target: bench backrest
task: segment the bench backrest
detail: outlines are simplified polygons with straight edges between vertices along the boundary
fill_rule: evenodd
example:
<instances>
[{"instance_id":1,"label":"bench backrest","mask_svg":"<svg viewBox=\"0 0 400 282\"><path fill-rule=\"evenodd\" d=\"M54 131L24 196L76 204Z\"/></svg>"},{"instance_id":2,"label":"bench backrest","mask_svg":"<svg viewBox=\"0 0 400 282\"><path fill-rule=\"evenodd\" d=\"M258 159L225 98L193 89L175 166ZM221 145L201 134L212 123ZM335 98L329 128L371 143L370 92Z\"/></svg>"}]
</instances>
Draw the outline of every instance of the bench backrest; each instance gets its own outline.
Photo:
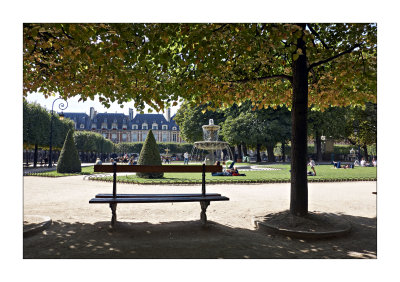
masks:
<instances>
[{"instance_id":1,"label":"bench backrest","mask_svg":"<svg viewBox=\"0 0 400 282\"><path fill-rule=\"evenodd\" d=\"M222 166L211 165L151 165L120 165L114 164L116 165L94 165L94 172L111 172L109 173L116 172L149 172L147 173L156 172L161 172L182 173L205 172L222 172ZM205 167L203 172L203 166Z\"/></svg>"}]
</instances>

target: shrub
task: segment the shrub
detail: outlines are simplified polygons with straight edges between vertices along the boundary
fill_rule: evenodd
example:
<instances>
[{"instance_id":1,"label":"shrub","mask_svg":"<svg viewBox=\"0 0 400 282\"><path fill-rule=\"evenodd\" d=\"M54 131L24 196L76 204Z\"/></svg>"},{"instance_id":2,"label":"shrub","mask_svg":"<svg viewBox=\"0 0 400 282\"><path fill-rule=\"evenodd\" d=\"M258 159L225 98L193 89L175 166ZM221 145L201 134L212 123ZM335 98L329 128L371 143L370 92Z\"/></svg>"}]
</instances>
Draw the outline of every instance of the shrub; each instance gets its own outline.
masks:
<instances>
[{"instance_id":1,"label":"shrub","mask_svg":"<svg viewBox=\"0 0 400 282\"><path fill-rule=\"evenodd\" d=\"M158 146L155 140L152 130L150 130L143 145L138 162L138 165L162 165ZM163 173L139 173L138 171L137 176L141 178L163 178Z\"/></svg>"},{"instance_id":2,"label":"shrub","mask_svg":"<svg viewBox=\"0 0 400 282\"><path fill-rule=\"evenodd\" d=\"M68 132L62 149L60 155L57 165L57 172L60 173L72 173L81 172L81 164L77 150L75 144L73 136L73 130L69 130Z\"/></svg>"}]
</instances>

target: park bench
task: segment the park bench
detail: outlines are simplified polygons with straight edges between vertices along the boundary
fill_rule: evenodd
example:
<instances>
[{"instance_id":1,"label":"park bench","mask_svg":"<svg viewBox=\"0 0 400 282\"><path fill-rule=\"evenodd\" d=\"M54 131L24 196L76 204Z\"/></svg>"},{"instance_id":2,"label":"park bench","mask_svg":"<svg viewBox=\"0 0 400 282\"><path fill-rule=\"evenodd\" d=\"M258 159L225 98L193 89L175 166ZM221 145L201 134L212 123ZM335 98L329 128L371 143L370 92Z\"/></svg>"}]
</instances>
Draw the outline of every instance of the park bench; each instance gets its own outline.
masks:
<instances>
[{"instance_id":1,"label":"park bench","mask_svg":"<svg viewBox=\"0 0 400 282\"><path fill-rule=\"evenodd\" d=\"M115 227L117 220L116 209L118 203L146 203L189 202L200 202L201 209L200 220L204 226L207 222L206 210L211 201L226 201L230 199L217 193L206 193L206 189L205 174L208 172L222 172L222 166L206 165L178 165L174 166L166 165L153 166L147 165L118 165L115 163L112 165L94 165L94 172L106 172L113 173L113 194L98 194L88 202L92 204L109 204L112 212L111 225ZM202 173L202 191L198 194L117 194L116 186L117 174L120 172L143 172L152 173L165 172L176 173Z\"/></svg>"}]
</instances>

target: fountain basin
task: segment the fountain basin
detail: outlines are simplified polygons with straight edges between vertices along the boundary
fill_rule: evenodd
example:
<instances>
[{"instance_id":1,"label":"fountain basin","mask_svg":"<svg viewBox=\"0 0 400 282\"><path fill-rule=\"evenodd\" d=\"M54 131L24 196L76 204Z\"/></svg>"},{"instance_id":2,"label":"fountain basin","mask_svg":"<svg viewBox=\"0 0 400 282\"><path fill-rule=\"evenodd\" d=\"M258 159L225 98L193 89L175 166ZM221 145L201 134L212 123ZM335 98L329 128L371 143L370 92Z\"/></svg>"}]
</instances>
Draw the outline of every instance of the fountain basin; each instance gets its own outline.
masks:
<instances>
[{"instance_id":1,"label":"fountain basin","mask_svg":"<svg viewBox=\"0 0 400 282\"><path fill-rule=\"evenodd\" d=\"M222 150L227 148L228 147L229 149L229 144L228 142L220 141L196 141L198 142L194 142L195 147L199 149L206 150Z\"/></svg>"}]
</instances>

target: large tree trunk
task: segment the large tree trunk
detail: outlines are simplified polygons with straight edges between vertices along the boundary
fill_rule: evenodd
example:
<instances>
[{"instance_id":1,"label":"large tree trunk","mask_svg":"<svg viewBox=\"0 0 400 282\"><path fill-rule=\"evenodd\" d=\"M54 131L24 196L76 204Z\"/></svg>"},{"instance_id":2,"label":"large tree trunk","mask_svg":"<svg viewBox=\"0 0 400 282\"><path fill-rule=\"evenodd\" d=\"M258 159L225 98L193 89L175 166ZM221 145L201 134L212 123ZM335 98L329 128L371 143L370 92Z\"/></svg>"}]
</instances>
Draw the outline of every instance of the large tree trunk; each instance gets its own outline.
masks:
<instances>
[{"instance_id":1,"label":"large tree trunk","mask_svg":"<svg viewBox=\"0 0 400 282\"><path fill-rule=\"evenodd\" d=\"M261 144L257 144L256 147L256 162L259 162L257 163L261 162L261 153L260 155Z\"/></svg>"},{"instance_id":2,"label":"large tree trunk","mask_svg":"<svg viewBox=\"0 0 400 282\"><path fill-rule=\"evenodd\" d=\"M363 145L362 148L363 148L365 160L368 161L368 152L367 145Z\"/></svg>"},{"instance_id":3,"label":"large tree trunk","mask_svg":"<svg viewBox=\"0 0 400 282\"><path fill-rule=\"evenodd\" d=\"M315 143L317 151L316 154L317 155L316 159L318 162L322 161L322 151L321 146L322 148L321 143L321 135L319 131L317 129L315 132Z\"/></svg>"},{"instance_id":4,"label":"large tree trunk","mask_svg":"<svg viewBox=\"0 0 400 282\"><path fill-rule=\"evenodd\" d=\"M238 153L238 157L237 158L242 160L243 159L242 154L242 148L241 144L238 144L237 147Z\"/></svg>"},{"instance_id":5,"label":"large tree trunk","mask_svg":"<svg viewBox=\"0 0 400 282\"><path fill-rule=\"evenodd\" d=\"M246 144L243 143L242 146L244 156L248 156L247 148Z\"/></svg>"},{"instance_id":6,"label":"large tree trunk","mask_svg":"<svg viewBox=\"0 0 400 282\"><path fill-rule=\"evenodd\" d=\"M268 162L275 162L274 150L274 146L268 145L266 146L267 150L268 158Z\"/></svg>"},{"instance_id":7,"label":"large tree trunk","mask_svg":"<svg viewBox=\"0 0 400 282\"><path fill-rule=\"evenodd\" d=\"M306 48L304 40L300 37L297 41L297 49L300 48L302 52L298 59L293 61L292 67L293 73L293 93L291 117L292 119L292 133L291 164L291 189L290 210L291 214L299 216L305 216L308 212L308 193L307 170L307 121L308 99L308 75L306 53ZM304 31L305 28L305 24L299 24Z\"/></svg>"}]
</instances>

